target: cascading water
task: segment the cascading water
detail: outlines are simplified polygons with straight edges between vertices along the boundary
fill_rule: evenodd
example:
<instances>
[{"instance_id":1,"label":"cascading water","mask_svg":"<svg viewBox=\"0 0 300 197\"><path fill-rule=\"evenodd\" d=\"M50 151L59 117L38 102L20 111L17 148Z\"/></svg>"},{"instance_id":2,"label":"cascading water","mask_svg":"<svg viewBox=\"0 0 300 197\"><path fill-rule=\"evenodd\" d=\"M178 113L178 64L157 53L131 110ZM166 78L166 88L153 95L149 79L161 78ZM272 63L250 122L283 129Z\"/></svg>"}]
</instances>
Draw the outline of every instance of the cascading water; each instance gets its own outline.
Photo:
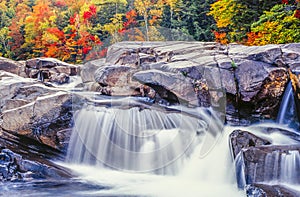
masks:
<instances>
[{"instance_id":1,"label":"cascading water","mask_svg":"<svg viewBox=\"0 0 300 197\"><path fill-rule=\"evenodd\" d=\"M125 99L125 105L123 101L111 104L107 101L101 101L101 105L88 104L76 113L74 120L74 127L68 151L68 167L79 173L79 178L107 187L107 190L95 191L88 195L102 195L125 196L129 195L146 196L221 196L225 194L231 196L243 196L243 191L238 191L234 177L234 171L228 145L228 136L231 130L227 129L223 134L223 122L213 110L205 108L186 108L181 106L169 107L158 107L140 104L131 104ZM103 106L105 102L109 107ZM86 193L80 193L80 195L87 195Z\"/></svg>"},{"instance_id":2,"label":"cascading water","mask_svg":"<svg viewBox=\"0 0 300 197\"><path fill-rule=\"evenodd\" d=\"M207 131L215 135L220 135L222 124L208 125L209 121L204 109L194 109L192 114L191 109L185 111L169 108L168 111L160 109L156 110L149 108L142 108L138 106L121 108L123 106L108 106L96 106L89 104L76 113L74 120L75 124L70 141L67 158L71 162L88 164L122 170L127 170L137 172L154 172L158 174L176 174L182 167L184 161L191 153ZM124 102L124 99L119 102ZM188 115L183 113L190 113Z\"/></svg>"},{"instance_id":3,"label":"cascading water","mask_svg":"<svg viewBox=\"0 0 300 197\"><path fill-rule=\"evenodd\" d=\"M276 122L280 124L285 124L295 128L297 127L296 124L296 114L297 116L295 102L293 92L292 84L293 83L289 82L284 93L280 107L277 117L277 118Z\"/></svg>"}]
</instances>

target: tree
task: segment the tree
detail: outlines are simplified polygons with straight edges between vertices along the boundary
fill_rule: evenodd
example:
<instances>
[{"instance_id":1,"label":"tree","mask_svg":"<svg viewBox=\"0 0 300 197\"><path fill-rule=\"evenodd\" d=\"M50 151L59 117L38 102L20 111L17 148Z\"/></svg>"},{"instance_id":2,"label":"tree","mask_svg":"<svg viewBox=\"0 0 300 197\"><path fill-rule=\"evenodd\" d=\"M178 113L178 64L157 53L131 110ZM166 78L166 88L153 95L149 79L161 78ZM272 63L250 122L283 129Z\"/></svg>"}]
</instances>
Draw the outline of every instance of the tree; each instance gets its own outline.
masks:
<instances>
[{"instance_id":1,"label":"tree","mask_svg":"<svg viewBox=\"0 0 300 197\"><path fill-rule=\"evenodd\" d=\"M281 0L267 0L263 1L259 0L243 0L239 1L233 0L219 0L212 4L210 10L209 15L213 16L216 22L218 30L217 33L226 33L226 38L231 42L238 42L242 43L246 42L247 37L247 33L251 31L251 24L258 20L259 16L265 11L270 9L276 4L281 3Z\"/></svg>"},{"instance_id":2,"label":"tree","mask_svg":"<svg viewBox=\"0 0 300 197\"><path fill-rule=\"evenodd\" d=\"M209 12L210 4L214 2L214 0L197 0L193 1L187 0L179 0L173 3L174 8L168 7L170 6L165 6L163 18L161 26L177 30L186 34L192 35L195 40L206 41L212 41L214 38L213 34L213 30L215 30L215 22L212 16L208 16L207 13Z\"/></svg>"},{"instance_id":3,"label":"tree","mask_svg":"<svg viewBox=\"0 0 300 197\"><path fill-rule=\"evenodd\" d=\"M295 42L300 42L300 19L296 17L297 11L296 7L288 5L284 3L285 4L279 4L274 6L270 11L266 11L260 18L257 22L253 23L251 27L252 32L248 34L248 40L247 45L252 45L279 44Z\"/></svg>"}]
</instances>

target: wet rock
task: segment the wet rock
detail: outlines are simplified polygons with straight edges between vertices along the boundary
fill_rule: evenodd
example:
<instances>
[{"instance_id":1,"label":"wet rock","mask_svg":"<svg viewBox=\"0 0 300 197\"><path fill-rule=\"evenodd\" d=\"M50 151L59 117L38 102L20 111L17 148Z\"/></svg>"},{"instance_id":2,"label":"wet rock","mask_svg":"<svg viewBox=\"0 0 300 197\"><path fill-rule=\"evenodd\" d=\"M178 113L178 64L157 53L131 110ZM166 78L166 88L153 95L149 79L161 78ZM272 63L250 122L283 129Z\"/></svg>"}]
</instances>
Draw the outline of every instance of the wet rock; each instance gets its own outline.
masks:
<instances>
[{"instance_id":1,"label":"wet rock","mask_svg":"<svg viewBox=\"0 0 300 197\"><path fill-rule=\"evenodd\" d=\"M27 78L20 77L14 74L3 71L0 71L0 95L1 101L0 99L1 109L5 103L6 100L14 98L19 90L19 89L27 85L31 85L36 83L36 82L30 79L25 79Z\"/></svg>"},{"instance_id":2,"label":"wet rock","mask_svg":"<svg viewBox=\"0 0 300 197\"><path fill-rule=\"evenodd\" d=\"M2 149L0 155L0 181L20 181L24 180L33 179L58 178L69 177L70 175L63 171L47 165L38 162L25 159L20 155L11 151L12 150L6 149Z\"/></svg>"},{"instance_id":3,"label":"wet rock","mask_svg":"<svg viewBox=\"0 0 300 197\"><path fill-rule=\"evenodd\" d=\"M7 131L30 137L58 149L66 149L61 144L56 135L58 131L66 129L70 127L72 116L72 111L71 96L66 91L62 91L58 89L45 86L44 84L31 79L21 77L8 72L0 71L0 90L1 106L0 127Z\"/></svg>"},{"instance_id":4,"label":"wet rock","mask_svg":"<svg viewBox=\"0 0 300 197\"><path fill-rule=\"evenodd\" d=\"M299 160L299 157L296 156L299 155L300 147L299 145L291 145L279 146L271 145L273 146L250 147L246 149L242 149L240 153L237 157L237 163L236 161L237 168L238 185L243 186L246 184L250 184L254 183L274 181L288 182L296 184L300 183L299 175L300 166L296 165L292 167L288 167L290 162L295 162L295 160ZM294 173L293 174L289 174L288 170ZM287 171L283 170L286 169Z\"/></svg>"},{"instance_id":5,"label":"wet rock","mask_svg":"<svg viewBox=\"0 0 300 197\"><path fill-rule=\"evenodd\" d=\"M64 92L57 92L52 95L38 95L35 99L29 100L7 100L7 102L10 102L12 106L8 107L4 107L2 113L2 121L1 128L8 131L14 132L37 139L46 144L53 147L58 149L62 148L59 143L60 143L56 138L56 132L60 129L69 128L72 117L71 107L72 108L71 104L67 104L71 99L70 95Z\"/></svg>"},{"instance_id":6,"label":"wet rock","mask_svg":"<svg viewBox=\"0 0 300 197\"><path fill-rule=\"evenodd\" d=\"M231 149L233 154L233 157L236 158L236 157L241 150L245 148L254 147L265 145L270 145L271 143L267 140L261 138L250 133L246 131L238 130L236 130L232 132L229 137Z\"/></svg>"},{"instance_id":7,"label":"wet rock","mask_svg":"<svg viewBox=\"0 0 300 197\"><path fill-rule=\"evenodd\" d=\"M295 74L290 71L289 70L289 74L292 84L294 96L295 105L296 107L296 111L299 122L300 122L300 74ZM298 73L300 73L299 71Z\"/></svg>"},{"instance_id":8,"label":"wet rock","mask_svg":"<svg viewBox=\"0 0 300 197\"><path fill-rule=\"evenodd\" d=\"M281 98L283 94L288 81L288 76L286 70L287 69L281 68L273 69L272 67L272 71L268 71L268 77L264 79L263 83L259 91L255 96L252 102L252 104L253 102L255 107L255 111L259 113L265 115L263 116L267 118L271 118L275 119L277 115L277 110L280 105Z\"/></svg>"},{"instance_id":9,"label":"wet rock","mask_svg":"<svg viewBox=\"0 0 300 197\"><path fill-rule=\"evenodd\" d=\"M297 191L292 190L294 189L287 188L283 186L279 185L275 185L259 184L252 184L254 185L249 185L244 189L246 189L246 193L248 197L286 197L284 196L291 197L296 197L300 195L300 193Z\"/></svg>"},{"instance_id":10,"label":"wet rock","mask_svg":"<svg viewBox=\"0 0 300 197\"><path fill-rule=\"evenodd\" d=\"M252 100L254 96L258 93L261 87L264 80L268 77L268 73L266 69L266 68L271 66L267 64L262 62L250 61L244 61L237 64L237 66L236 75L237 79L242 102L243 101L248 102Z\"/></svg>"}]
</instances>

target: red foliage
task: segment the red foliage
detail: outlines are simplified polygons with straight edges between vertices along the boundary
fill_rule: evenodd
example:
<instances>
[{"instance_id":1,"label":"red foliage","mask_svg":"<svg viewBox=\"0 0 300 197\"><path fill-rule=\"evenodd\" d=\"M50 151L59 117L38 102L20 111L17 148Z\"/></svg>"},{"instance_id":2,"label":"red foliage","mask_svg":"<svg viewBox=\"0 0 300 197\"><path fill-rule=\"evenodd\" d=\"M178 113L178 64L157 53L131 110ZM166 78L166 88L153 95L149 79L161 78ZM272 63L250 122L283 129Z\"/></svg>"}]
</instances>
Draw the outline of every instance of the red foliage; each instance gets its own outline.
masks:
<instances>
[{"instance_id":1,"label":"red foliage","mask_svg":"<svg viewBox=\"0 0 300 197\"><path fill-rule=\"evenodd\" d=\"M96 13L97 9L95 5L91 5L90 4L89 9L92 14L92 15L96 15Z\"/></svg>"},{"instance_id":2,"label":"red foliage","mask_svg":"<svg viewBox=\"0 0 300 197\"><path fill-rule=\"evenodd\" d=\"M83 17L85 21L86 20L90 19L93 15L90 11L86 11L83 13Z\"/></svg>"},{"instance_id":3,"label":"red foliage","mask_svg":"<svg viewBox=\"0 0 300 197\"><path fill-rule=\"evenodd\" d=\"M298 9L297 9L294 15L294 17L298 18L299 20L300 18L300 10Z\"/></svg>"},{"instance_id":4,"label":"red foliage","mask_svg":"<svg viewBox=\"0 0 300 197\"><path fill-rule=\"evenodd\" d=\"M71 25L75 24L76 21L78 17L78 14L76 13L74 13L73 17L70 17L70 23Z\"/></svg>"},{"instance_id":5,"label":"red foliage","mask_svg":"<svg viewBox=\"0 0 300 197\"><path fill-rule=\"evenodd\" d=\"M289 3L288 0L282 0L282 4L288 4Z\"/></svg>"},{"instance_id":6,"label":"red foliage","mask_svg":"<svg viewBox=\"0 0 300 197\"><path fill-rule=\"evenodd\" d=\"M88 54L89 52L89 51L93 48L89 46L87 47L83 47L82 51L84 55L85 54Z\"/></svg>"},{"instance_id":7,"label":"red foliage","mask_svg":"<svg viewBox=\"0 0 300 197\"><path fill-rule=\"evenodd\" d=\"M137 14L135 10L131 10L126 13L126 17L128 20L132 18L134 18L138 15Z\"/></svg>"},{"instance_id":8,"label":"red foliage","mask_svg":"<svg viewBox=\"0 0 300 197\"><path fill-rule=\"evenodd\" d=\"M254 32L249 32L248 34L247 32L247 36L248 38L246 44L250 46L254 45L254 44L256 40L256 39L260 38L259 34Z\"/></svg>"}]
</instances>

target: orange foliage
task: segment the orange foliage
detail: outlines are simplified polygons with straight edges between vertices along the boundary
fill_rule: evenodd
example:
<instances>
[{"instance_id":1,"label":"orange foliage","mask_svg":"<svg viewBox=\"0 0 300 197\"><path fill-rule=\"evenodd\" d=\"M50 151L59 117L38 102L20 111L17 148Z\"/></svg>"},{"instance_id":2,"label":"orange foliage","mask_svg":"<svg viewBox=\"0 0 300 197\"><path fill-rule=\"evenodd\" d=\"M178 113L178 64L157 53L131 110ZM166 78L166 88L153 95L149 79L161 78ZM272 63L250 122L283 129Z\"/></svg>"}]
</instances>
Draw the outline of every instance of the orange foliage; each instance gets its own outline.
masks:
<instances>
[{"instance_id":1,"label":"orange foliage","mask_svg":"<svg viewBox=\"0 0 300 197\"><path fill-rule=\"evenodd\" d=\"M229 40L227 38L227 34L225 32L221 32L213 31L213 32L215 36L216 42L218 42L222 44L228 44L229 42Z\"/></svg>"}]
</instances>

